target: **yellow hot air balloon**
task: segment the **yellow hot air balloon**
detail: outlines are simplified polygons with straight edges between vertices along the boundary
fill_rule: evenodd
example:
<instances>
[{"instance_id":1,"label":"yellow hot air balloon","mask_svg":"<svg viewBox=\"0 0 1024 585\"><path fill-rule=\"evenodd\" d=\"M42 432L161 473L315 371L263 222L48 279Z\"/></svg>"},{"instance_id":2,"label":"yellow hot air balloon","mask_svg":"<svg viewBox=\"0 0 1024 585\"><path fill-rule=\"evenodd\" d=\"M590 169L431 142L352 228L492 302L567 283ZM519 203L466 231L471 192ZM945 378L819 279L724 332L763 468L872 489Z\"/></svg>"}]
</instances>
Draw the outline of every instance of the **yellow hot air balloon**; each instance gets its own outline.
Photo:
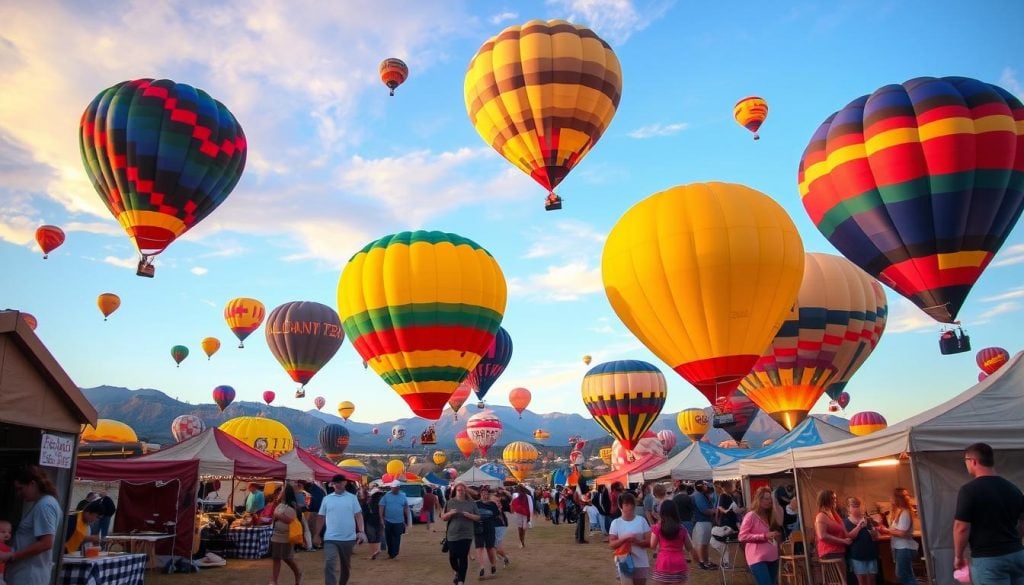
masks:
<instances>
[{"instance_id":1,"label":"yellow hot air balloon","mask_svg":"<svg viewBox=\"0 0 1024 585\"><path fill-rule=\"evenodd\" d=\"M536 429L533 434L533 438L538 442L542 442L550 438L550 433L541 429Z\"/></svg>"},{"instance_id":2,"label":"yellow hot air balloon","mask_svg":"<svg viewBox=\"0 0 1024 585\"><path fill-rule=\"evenodd\" d=\"M402 397L416 414L429 420L438 420L447 401L493 343L505 309L507 292L505 279L496 261L485 249L469 239L451 233L419 231L389 235L370 243L352 257L342 272L338 287L338 307L345 332L357 351L376 373Z\"/></svg>"},{"instance_id":3,"label":"yellow hot air balloon","mask_svg":"<svg viewBox=\"0 0 1024 585\"><path fill-rule=\"evenodd\" d=\"M292 435L285 425L275 420L263 417L245 416L231 419L220 425L219 429L248 445L273 457L277 457L291 451L294 445Z\"/></svg>"},{"instance_id":4,"label":"yellow hot air balloon","mask_svg":"<svg viewBox=\"0 0 1024 585\"><path fill-rule=\"evenodd\" d=\"M386 473L390 475L397 475L405 471L406 466L404 462L398 459L392 459L387 463L386 468Z\"/></svg>"},{"instance_id":5,"label":"yellow hot air balloon","mask_svg":"<svg viewBox=\"0 0 1024 585\"><path fill-rule=\"evenodd\" d=\"M80 441L84 443L97 442L130 443L138 442L138 438L136 432L128 425L122 422L111 419L98 419L95 427L90 425L85 426L81 434Z\"/></svg>"},{"instance_id":6,"label":"yellow hot air balloon","mask_svg":"<svg viewBox=\"0 0 1024 585\"><path fill-rule=\"evenodd\" d=\"M760 192L741 185L724 183L699 183L669 189L640 201L624 214L608 235L602 257L602 277L607 296L618 317L649 349L705 395L711 404L730 395L770 342L795 301L803 273L804 251L796 226L778 203Z\"/></svg>"},{"instance_id":7,"label":"yellow hot air balloon","mask_svg":"<svg viewBox=\"0 0 1024 585\"><path fill-rule=\"evenodd\" d=\"M224 310L224 317L229 327L240 341L239 348L244 348L244 340L263 323L265 315L265 307L260 301L251 298L239 297L229 301Z\"/></svg>"},{"instance_id":8,"label":"yellow hot air balloon","mask_svg":"<svg viewBox=\"0 0 1024 585\"><path fill-rule=\"evenodd\" d=\"M221 345L219 339L212 337L205 337L201 342L201 347L204 352L208 357L208 360L218 351Z\"/></svg>"},{"instance_id":9,"label":"yellow hot air balloon","mask_svg":"<svg viewBox=\"0 0 1024 585\"><path fill-rule=\"evenodd\" d=\"M610 465L612 460L612 447L604 447L599 450L599 455L601 459L606 465Z\"/></svg>"},{"instance_id":10,"label":"yellow hot air balloon","mask_svg":"<svg viewBox=\"0 0 1024 585\"><path fill-rule=\"evenodd\" d=\"M121 303L119 296L113 293L103 293L97 296L97 305L104 317L105 322L109 316L118 309Z\"/></svg>"},{"instance_id":11,"label":"yellow hot air balloon","mask_svg":"<svg viewBox=\"0 0 1024 585\"><path fill-rule=\"evenodd\" d=\"M510 26L484 43L470 62L465 78L465 102L471 122L483 140L510 162L532 178L549 192L546 209L561 209L561 201L552 191L599 140L614 116L622 91L622 73L618 59L609 45L588 28L561 20L532 20L522 25Z\"/></svg>"},{"instance_id":12,"label":"yellow hot air balloon","mask_svg":"<svg viewBox=\"0 0 1024 585\"><path fill-rule=\"evenodd\" d=\"M582 358L583 363L586 365L590 365L590 364L592 360L592 356L590 355L584 355Z\"/></svg>"},{"instance_id":13,"label":"yellow hot air balloon","mask_svg":"<svg viewBox=\"0 0 1024 585\"><path fill-rule=\"evenodd\" d=\"M803 279L797 300L782 326L753 369L739 386L750 399L774 419L789 430L802 421L827 388L856 362L857 350L870 352L870 347L861 347L864 339L873 334L875 323L865 317L874 313L878 305L874 280L854 264L842 257L828 254L807 253Z\"/></svg>"},{"instance_id":14,"label":"yellow hot air balloon","mask_svg":"<svg viewBox=\"0 0 1024 585\"><path fill-rule=\"evenodd\" d=\"M439 466L444 465L447 461L447 456L445 452L441 451L435 451L432 455L432 460L435 465Z\"/></svg>"},{"instance_id":15,"label":"yellow hot air balloon","mask_svg":"<svg viewBox=\"0 0 1024 585\"><path fill-rule=\"evenodd\" d=\"M697 408L688 408L680 412L677 416L677 424L681 432L693 441L700 441L710 428L710 417L703 409Z\"/></svg>"},{"instance_id":16,"label":"yellow hot air balloon","mask_svg":"<svg viewBox=\"0 0 1024 585\"><path fill-rule=\"evenodd\" d=\"M346 421L347 421L354 411L355 407L353 403L349 401L343 401L338 404L337 410L340 416Z\"/></svg>"},{"instance_id":17,"label":"yellow hot air balloon","mask_svg":"<svg viewBox=\"0 0 1024 585\"><path fill-rule=\"evenodd\" d=\"M516 441L507 445L503 451L502 457L503 461L513 476L520 482L524 481L532 470L539 455L537 449L529 443L522 441Z\"/></svg>"},{"instance_id":18,"label":"yellow hot air balloon","mask_svg":"<svg viewBox=\"0 0 1024 585\"><path fill-rule=\"evenodd\" d=\"M744 127L753 133L753 138L755 141L760 139L758 131L768 115L768 104L764 99L756 96L751 96L739 100L734 107L734 117L737 123Z\"/></svg>"}]
</instances>

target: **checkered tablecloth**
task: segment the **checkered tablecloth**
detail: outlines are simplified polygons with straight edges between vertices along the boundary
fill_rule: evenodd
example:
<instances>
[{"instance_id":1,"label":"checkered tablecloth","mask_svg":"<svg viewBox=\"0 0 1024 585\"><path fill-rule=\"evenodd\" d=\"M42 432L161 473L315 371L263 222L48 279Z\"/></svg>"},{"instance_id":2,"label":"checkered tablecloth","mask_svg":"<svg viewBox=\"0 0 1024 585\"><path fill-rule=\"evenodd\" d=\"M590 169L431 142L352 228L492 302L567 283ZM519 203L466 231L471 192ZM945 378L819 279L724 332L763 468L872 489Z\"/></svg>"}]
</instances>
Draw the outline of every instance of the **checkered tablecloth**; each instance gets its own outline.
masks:
<instances>
[{"instance_id":1,"label":"checkered tablecloth","mask_svg":"<svg viewBox=\"0 0 1024 585\"><path fill-rule=\"evenodd\" d=\"M121 554L90 559L70 557L65 557L62 564L60 582L64 585L141 585L143 582L147 556L143 554Z\"/></svg>"},{"instance_id":2,"label":"checkered tablecloth","mask_svg":"<svg viewBox=\"0 0 1024 585\"><path fill-rule=\"evenodd\" d=\"M234 549L231 554L232 558L251 559L259 559L269 554L270 541L273 529L271 525L265 526L231 528L228 533L228 538Z\"/></svg>"}]
</instances>

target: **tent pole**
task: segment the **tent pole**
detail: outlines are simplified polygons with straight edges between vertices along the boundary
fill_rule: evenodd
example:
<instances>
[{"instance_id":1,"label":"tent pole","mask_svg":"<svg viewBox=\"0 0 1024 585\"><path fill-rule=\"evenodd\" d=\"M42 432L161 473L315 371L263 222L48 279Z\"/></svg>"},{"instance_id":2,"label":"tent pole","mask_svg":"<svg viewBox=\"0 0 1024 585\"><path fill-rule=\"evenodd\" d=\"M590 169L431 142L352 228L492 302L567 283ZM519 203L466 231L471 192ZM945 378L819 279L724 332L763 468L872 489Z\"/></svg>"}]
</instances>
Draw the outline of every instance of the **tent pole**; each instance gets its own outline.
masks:
<instances>
[{"instance_id":1,"label":"tent pole","mask_svg":"<svg viewBox=\"0 0 1024 585\"><path fill-rule=\"evenodd\" d=\"M795 495L798 505L798 518L803 536L805 573L807 579L806 583L813 583L810 560L809 543L806 528L805 519L800 490L800 485L794 450L789 450L791 456L792 466L792 470L794 481Z\"/></svg>"},{"instance_id":2,"label":"tent pole","mask_svg":"<svg viewBox=\"0 0 1024 585\"><path fill-rule=\"evenodd\" d=\"M918 475L916 469L916 458L912 454L908 453L909 464L916 497L918 502L918 511L921 527L922 537L921 539L926 570L929 583L934 583L933 575L935 574L933 570L932 560L928 540L928 531L925 516L922 511L921 501L922 493Z\"/></svg>"}]
</instances>

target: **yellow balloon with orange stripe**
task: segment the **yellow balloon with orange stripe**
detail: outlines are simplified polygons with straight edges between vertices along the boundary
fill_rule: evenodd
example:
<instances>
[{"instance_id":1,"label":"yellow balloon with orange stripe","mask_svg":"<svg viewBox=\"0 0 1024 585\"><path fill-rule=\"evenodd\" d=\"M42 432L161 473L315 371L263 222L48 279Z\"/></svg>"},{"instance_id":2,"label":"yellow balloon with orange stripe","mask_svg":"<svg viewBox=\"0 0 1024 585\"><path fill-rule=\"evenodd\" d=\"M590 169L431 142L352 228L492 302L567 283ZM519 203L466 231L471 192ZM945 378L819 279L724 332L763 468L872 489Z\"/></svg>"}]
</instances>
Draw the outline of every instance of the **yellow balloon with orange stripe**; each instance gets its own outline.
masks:
<instances>
[{"instance_id":1,"label":"yellow balloon with orange stripe","mask_svg":"<svg viewBox=\"0 0 1024 585\"><path fill-rule=\"evenodd\" d=\"M352 257L343 270L338 285L338 307L344 330L357 351L373 370L407 402L415 414L430 420L438 420L447 401L493 343L506 307L507 290L504 276L497 262L485 249L473 241L455 234L433 231L415 231L389 235L370 243Z\"/></svg>"},{"instance_id":2,"label":"yellow balloon with orange stripe","mask_svg":"<svg viewBox=\"0 0 1024 585\"><path fill-rule=\"evenodd\" d=\"M759 129L768 116L768 104L763 98L755 96L751 96L739 100L734 107L734 117L738 124L744 127L753 133L753 138L756 142L760 138L758 133Z\"/></svg>"},{"instance_id":3,"label":"yellow balloon with orange stripe","mask_svg":"<svg viewBox=\"0 0 1024 585\"><path fill-rule=\"evenodd\" d=\"M539 457L539 453L535 447L529 443L521 441L516 441L507 445L503 451L502 457L503 461L513 476L522 483L533 469L536 461Z\"/></svg>"},{"instance_id":4,"label":"yellow balloon with orange stripe","mask_svg":"<svg viewBox=\"0 0 1024 585\"><path fill-rule=\"evenodd\" d=\"M229 327L240 341L239 348L244 348L244 340L263 323L266 311L264 306L259 300L243 297L230 300L226 305L224 311L224 318Z\"/></svg>"},{"instance_id":5,"label":"yellow balloon with orange stripe","mask_svg":"<svg viewBox=\"0 0 1024 585\"><path fill-rule=\"evenodd\" d=\"M688 408L678 413L677 418L677 424L681 432L693 441L700 441L710 428L710 416L702 408Z\"/></svg>"}]
</instances>

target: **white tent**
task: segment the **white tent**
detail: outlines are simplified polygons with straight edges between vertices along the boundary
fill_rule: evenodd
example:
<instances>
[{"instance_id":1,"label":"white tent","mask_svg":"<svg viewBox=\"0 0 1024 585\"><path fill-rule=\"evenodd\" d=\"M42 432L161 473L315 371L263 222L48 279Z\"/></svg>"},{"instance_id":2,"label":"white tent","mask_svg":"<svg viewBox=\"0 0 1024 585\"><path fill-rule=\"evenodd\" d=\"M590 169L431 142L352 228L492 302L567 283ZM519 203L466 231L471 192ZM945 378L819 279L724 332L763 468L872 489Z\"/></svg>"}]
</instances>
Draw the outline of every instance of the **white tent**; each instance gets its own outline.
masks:
<instances>
[{"instance_id":1,"label":"white tent","mask_svg":"<svg viewBox=\"0 0 1024 585\"><path fill-rule=\"evenodd\" d=\"M793 449L804 447L827 444L853 437L849 432L816 417L810 416L800 423L791 431L778 439L770 445L753 451L744 457L738 457L722 464L713 465L712 479L719 480L739 479L743 474L741 470L741 460L765 459L786 453Z\"/></svg>"},{"instance_id":2,"label":"white tent","mask_svg":"<svg viewBox=\"0 0 1024 585\"><path fill-rule=\"evenodd\" d=\"M498 478L488 474L480 469L481 468L477 466L471 468L456 478L454 482L461 482L469 486L476 486L485 485L495 487L502 486L502 480Z\"/></svg>"},{"instance_id":3,"label":"white tent","mask_svg":"<svg viewBox=\"0 0 1024 585\"><path fill-rule=\"evenodd\" d=\"M1024 361L1024 353L1018 353L997 372L947 402L870 435L814 446L795 449L768 458L742 460L739 465L742 476L767 476L795 469L802 510L814 510L813 501L818 489L828 487L847 495L860 495L867 503L886 501L895 486L912 482L919 506L919 517L929 574L939 585L952 584L952 525L958 488L970 479L963 462L963 450L972 443L983 442L995 448L997 469L1001 475L1020 486L1024 486ZM865 467L866 462L886 465Z\"/></svg>"},{"instance_id":4,"label":"white tent","mask_svg":"<svg viewBox=\"0 0 1024 585\"><path fill-rule=\"evenodd\" d=\"M674 456L661 464L642 473L643 479L647 481L670 477L674 479L689 480L711 479L714 467L734 461L735 457L728 454L728 450L719 448L703 442L694 442Z\"/></svg>"}]
</instances>

